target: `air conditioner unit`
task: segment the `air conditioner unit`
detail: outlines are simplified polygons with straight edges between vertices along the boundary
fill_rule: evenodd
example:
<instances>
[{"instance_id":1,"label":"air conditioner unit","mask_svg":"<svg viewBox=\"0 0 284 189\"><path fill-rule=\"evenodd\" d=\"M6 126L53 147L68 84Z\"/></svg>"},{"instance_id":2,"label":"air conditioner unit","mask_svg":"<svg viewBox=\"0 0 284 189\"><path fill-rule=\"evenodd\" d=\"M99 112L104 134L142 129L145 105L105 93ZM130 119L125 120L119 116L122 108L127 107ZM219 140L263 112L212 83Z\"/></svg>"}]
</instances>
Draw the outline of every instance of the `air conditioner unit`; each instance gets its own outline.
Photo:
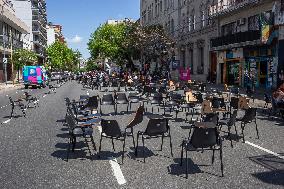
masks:
<instances>
[{"instance_id":1,"label":"air conditioner unit","mask_svg":"<svg viewBox=\"0 0 284 189\"><path fill-rule=\"evenodd\" d=\"M237 25L244 25L246 21L246 18L242 18L238 20L237 21Z\"/></svg>"}]
</instances>

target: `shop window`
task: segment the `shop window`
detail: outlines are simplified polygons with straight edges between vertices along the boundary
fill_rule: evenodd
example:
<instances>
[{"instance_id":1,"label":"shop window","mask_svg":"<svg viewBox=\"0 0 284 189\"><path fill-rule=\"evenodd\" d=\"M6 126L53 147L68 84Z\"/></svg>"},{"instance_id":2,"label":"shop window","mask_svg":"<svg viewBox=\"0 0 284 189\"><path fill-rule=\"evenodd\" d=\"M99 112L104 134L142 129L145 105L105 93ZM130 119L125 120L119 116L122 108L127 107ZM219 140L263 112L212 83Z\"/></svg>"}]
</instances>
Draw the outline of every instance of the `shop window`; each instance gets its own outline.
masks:
<instances>
[{"instance_id":1,"label":"shop window","mask_svg":"<svg viewBox=\"0 0 284 189\"><path fill-rule=\"evenodd\" d=\"M205 48L201 47L199 49L199 58L200 64L197 69L198 74L204 74L204 49Z\"/></svg>"}]
</instances>

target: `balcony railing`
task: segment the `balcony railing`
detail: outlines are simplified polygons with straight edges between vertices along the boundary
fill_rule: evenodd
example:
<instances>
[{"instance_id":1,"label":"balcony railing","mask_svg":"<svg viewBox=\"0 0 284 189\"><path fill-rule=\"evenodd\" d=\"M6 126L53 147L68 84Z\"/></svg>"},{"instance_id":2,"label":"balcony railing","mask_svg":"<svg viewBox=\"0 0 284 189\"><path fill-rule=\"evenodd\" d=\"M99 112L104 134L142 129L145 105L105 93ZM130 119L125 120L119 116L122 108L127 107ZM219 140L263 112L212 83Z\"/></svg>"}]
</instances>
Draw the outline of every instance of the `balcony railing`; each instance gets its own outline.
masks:
<instances>
[{"instance_id":1,"label":"balcony railing","mask_svg":"<svg viewBox=\"0 0 284 189\"><path fill-rule=\"evenodd\" d=\"M9 38L6 36L5 38L5 35L3 40L3 36L1 36L0 39L0 47L7 49L11 49L11 45L12 43L12 48L15 49L23 48L23 41L21 41L14 39Z\"/></svg>"},{"instance_id":2,"label":"balcony railing","mask_svg":"<svg viewBox=\"0 0 284 189\"><path fill-rule=\"evenodd\" d=\"M251 41L258 40L261 38L261 34L260 31L247 31L245 32L241 32L230 35L219 37L212 39L211 40L211 47L213 48L227 45L234 44Z\"/></svg>"},{"instance_id":3,"label":"balcony railing","mask_svg":"<svg viewBox=\"0 0 284 189\"><path fill-rule=\"evenodd\" d=\"M217 6L217 3L216 5L211 7L209 14L210 17L213 17L226 14L226 13L234 11L239 9L242 8L252 5L254 5L260 2L262 0L235 0L230 3L231 4L221 6Z\"/></svg>"}]
</instances>

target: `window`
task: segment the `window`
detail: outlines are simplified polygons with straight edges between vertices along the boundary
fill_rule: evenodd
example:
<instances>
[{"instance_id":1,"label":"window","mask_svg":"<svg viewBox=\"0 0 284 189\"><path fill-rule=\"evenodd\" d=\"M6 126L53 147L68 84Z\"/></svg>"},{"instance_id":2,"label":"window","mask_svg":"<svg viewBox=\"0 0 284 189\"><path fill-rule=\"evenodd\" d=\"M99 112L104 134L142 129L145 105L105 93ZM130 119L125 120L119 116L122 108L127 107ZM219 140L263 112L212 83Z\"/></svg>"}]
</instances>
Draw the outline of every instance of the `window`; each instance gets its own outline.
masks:
<instances>
[{"instance_id":1,"label":"window","mask_svg":"<svg viewBox=\"0 0 284 189\"><path fill-rule=\"evenodd\" d=\"M193 68L194 70L193 65L194 67L193 62L193 49L190 49L189 52L189 61L190 61L189 63L190 67L190 71L192 75L193 73Z\"/></svg>"},{"instance_id":2,"label":"window","mask_svg":"<svg viewBox=\"0 0 284 189\"><path fill-rule=\"evenodd\" d=\"M201 21L202 25L201 23L202 27L205 27L205 11L201 11Z\"/></svg>"},{"instance_id":3,"label":"window","mask_svg":"<svg viewBox=\"0 0 284 189\"><path fill-rule=\"evenodd\" d=\"M236 22L232 22L232 23L227 24L223 26L222 27L221 32L222 36L230 35L236 33L237 29L236 24Z\"/></svg>"},{"instance_id":4,"label":"window","mask_svg":"<svg viewBox=\"0 0 284 189\"><path fill-rule=\"evenodd\" d=\"M198 71L197 69L198 73L199 74L203 74L204 72L204 49L205 48L201 47L199 49L199 57L200 65L198 67Z\"/></svg>"},{"instance_id":5,"label":"window","mask_svg":"<svg viewBox=\"0 0 284 189\"><path fill-rule=\"evenodd\" d=\"M256 16L252 16L248 18L248 30L259 30L260 29L259 22L259 15L254 15Z\"/></svg>"},{"instance_id":6,"label":"window","mask_svg":"<svg viewBox=\"0 0 284 189\"><path fill-rule=\"evenodd\" d=\"M192 20L190 16L188 19L188 31L191 31L192 30L191 26L192 28Z\"/></svg>"},{"instance_id":7,"label":"window","mask_svg":"<svg viewBox=\"0 0 284 189\"><path fill-rule=\"evenodd\" d=\"M193 20L192 18L193 22L192 25L192 29L195 30L196 28L196 24L195 15L193 15Z\"/></svg>"}]
</instances>

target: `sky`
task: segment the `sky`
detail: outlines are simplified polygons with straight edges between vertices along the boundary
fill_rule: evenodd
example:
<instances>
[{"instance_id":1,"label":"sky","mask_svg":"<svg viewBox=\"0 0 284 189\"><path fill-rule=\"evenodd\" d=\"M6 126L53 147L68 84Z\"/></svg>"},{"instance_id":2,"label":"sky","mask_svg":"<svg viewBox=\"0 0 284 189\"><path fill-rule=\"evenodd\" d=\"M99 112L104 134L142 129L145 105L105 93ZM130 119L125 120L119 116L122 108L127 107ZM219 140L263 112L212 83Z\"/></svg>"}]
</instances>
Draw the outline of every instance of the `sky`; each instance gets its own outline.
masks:
<instances>
[{"instance_id":1,"label":"sky","mask_svg":"<svg viewBox=\"0 0 284 189\"><path fill-rule=\"evenodd\" d=\"M80 51L85 59L90 56L89 52L87 48L87 44L89 40L91 35L96 29L99 25L105 23L109 19L119 19L130 18L136 20L139 18L139 12L140 0L46 0L47 8L47 12L48 22L52 22L54 24L59 24L63 26L63 34L66 39L69 47L76 50L77 49Z\"/></svg>"}]
</instances>

